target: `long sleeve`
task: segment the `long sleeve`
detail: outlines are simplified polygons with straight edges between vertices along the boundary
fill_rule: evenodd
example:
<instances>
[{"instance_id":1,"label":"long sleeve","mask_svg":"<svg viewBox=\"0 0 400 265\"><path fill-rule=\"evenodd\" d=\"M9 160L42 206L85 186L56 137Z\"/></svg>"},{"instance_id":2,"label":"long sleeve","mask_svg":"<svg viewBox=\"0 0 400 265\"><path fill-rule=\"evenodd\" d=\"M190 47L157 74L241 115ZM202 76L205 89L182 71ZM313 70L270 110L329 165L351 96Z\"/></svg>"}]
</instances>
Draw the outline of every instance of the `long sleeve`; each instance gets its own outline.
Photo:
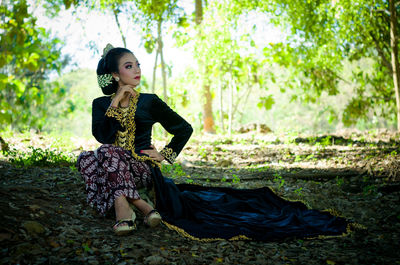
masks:
<instances>
[{"instance_id":1,"label":"long sleeve","mask_svg":"<svg viewBox=\"0 0 400 265\"><path fill-rule=\"evenodd\" d=\"M154 121L159 122L173 137L171 140L160 152L165 158L168 162L172 164L185 145L189 139L193 131L192 126L187 122L180 116L175 112L164 102L157 96L155 96L152 101L152 106L150 110L153 117Z\"/></svg>"},{"instance_id":2,"label":"long sleeve","mask_svg":"<svg viewBox=\"0 0 400 265\"><path fill-rule=\"evenodd\" d=\"M92 133L96 140L104 144L112 144L115 142L117 130L122 131L126 130L121 126L122 113L117 109L110 107L111 102L109 97L101 97L94 100L92 106Z\"/></svg>"}]
</instances>

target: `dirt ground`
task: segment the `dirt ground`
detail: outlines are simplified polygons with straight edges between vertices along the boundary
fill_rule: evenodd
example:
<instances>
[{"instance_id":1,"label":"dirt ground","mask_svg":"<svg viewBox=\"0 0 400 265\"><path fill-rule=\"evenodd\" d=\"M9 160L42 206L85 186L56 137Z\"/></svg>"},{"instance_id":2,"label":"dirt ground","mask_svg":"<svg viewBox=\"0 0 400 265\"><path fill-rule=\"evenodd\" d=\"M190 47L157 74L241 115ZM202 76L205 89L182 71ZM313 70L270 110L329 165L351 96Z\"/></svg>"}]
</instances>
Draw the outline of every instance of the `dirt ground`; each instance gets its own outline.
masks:
<instances>
[{"instance_id":1,"label":"dirt ground","mask_svg":"<svg viewBox=\"0 0 400 265\"><path fill-rule=\"evenodd\" d=\"M400 135L384 131L377 133L358 133L315 136L287 136L243 134L227 139L211 136L192 139L180 156L176 166L163 165L163 173L179 183L194 183L202 185L229 186L240 188L272 187L277 193L285 198L304 201L309 207L322 210L331 209L364 227L345 237L325 239L299 239L293 238L280 242L227 241L205 242L192 241L163 226L153 229L146 228L140 221L137 229L131 236L118 237L114 235L111 228L114 222L112 217L102 218L87 205L82 181L79 174L71 164L61 162L47 165L19 165L9 156L2 156L0 163L0 210L2 214L0 230L1 264L313 264L400 264ZM9 147L22 150L28 146L39 148L49 148L51 140L33 135L30 139L4 138ZM75 156L83 149L90 149L97 144L75 140L76 147L70 148Z\"/></svg>"}]
</instances>

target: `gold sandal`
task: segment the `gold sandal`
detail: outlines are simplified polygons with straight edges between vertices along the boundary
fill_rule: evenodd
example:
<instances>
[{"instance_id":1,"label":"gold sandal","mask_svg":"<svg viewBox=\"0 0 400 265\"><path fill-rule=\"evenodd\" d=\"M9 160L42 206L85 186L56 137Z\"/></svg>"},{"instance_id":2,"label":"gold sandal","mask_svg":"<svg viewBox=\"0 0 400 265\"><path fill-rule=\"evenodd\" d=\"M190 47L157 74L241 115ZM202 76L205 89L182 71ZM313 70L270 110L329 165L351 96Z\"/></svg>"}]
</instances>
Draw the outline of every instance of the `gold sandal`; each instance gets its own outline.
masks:
<instances>
[{"instance_id":1,"label":"gold sandal","mask_svg":"<svg viewBox=\"0 0 400 265\"><path fill-rule=\"evenodd\" d=\"M159 214L157 210L153 209L145 216L144 220L144 224L149 227L151 228L155 227L159 225L162 219L160 214Z\"/></svg>"},{"instance_id":2,"label":"gold sandal","mask_svg":"<svg viewBox=\"0 0 400 265\"><path fill-rule=\"evenodd\" d=\"M132 215L132 219L123 219L119 220L115 223L113 227L115 234L119 236L126 235L130 233L134 230L136 230L136 226L135 222L136 216L135 212L133 211Z\"/></svg>"}]
</instances>

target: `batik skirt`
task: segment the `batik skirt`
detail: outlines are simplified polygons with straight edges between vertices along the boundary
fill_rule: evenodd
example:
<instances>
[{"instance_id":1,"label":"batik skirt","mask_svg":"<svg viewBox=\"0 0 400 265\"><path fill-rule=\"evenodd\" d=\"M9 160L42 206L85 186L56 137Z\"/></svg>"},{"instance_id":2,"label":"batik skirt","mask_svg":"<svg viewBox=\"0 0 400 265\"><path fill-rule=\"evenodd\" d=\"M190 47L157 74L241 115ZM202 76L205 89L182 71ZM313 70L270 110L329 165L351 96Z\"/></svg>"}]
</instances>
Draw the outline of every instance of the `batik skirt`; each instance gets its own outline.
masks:
<instances>
[{"instance_id":1,"label":"batik skirt","mask_svg":"<svg viewBox=\"0 0 400 265\"><path fill-rule=\"evenodd\" d=\"M83 151L78 158L77 165L79 171L85 183L85 188L87 195L87 200L88 204L96 209L101 215L105 215L113 207L115 199L120 196L124 196L129 199L135 200L140 198L138 190L141 188L151 188L152 184L151 166L145 162L136 161L129 152L120 147L109 144L104 144L94 151Z\"/></svg>"}]
</instances>

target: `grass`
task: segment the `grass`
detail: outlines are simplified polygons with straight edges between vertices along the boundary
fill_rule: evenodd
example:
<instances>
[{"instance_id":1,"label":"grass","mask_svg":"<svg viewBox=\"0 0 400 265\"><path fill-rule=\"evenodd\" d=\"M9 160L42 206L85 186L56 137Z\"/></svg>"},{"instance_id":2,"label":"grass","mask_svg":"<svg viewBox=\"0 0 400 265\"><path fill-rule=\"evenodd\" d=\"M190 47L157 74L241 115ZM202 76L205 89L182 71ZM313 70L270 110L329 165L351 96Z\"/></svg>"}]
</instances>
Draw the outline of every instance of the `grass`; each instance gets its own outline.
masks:
<instances>
[{"instance_id":1,"label":"grass","mask_svg":"<svg viewBox=\"0 0 400 265\"><path fill-rule=\"evenodd\" d=\"M175 163L171 165L169 164L162 164L162 166L161 170L164 176L165 175L172 177L172 178L181 177L187 176L187 175L183 170L183 169L181 165L177 163ZM189 177L190 179L190 176Z\"/></svg>"},{"instance_id":2,"label":"grass","mask_svg":"<svg viewBox=\"0 0 400 265\"><path fill-rule=\"evenodd\" d=\"M74 155L51 149L47 149L37 148L29 146L26 151L19 150L15 149L11 149L7 151L2 151L2 155L6 159L11 163L17 166L23 167L36 166L42 167L61 166L66 166L73 167L76 162L76 158Z\"/></svg>"}]
</instances>

